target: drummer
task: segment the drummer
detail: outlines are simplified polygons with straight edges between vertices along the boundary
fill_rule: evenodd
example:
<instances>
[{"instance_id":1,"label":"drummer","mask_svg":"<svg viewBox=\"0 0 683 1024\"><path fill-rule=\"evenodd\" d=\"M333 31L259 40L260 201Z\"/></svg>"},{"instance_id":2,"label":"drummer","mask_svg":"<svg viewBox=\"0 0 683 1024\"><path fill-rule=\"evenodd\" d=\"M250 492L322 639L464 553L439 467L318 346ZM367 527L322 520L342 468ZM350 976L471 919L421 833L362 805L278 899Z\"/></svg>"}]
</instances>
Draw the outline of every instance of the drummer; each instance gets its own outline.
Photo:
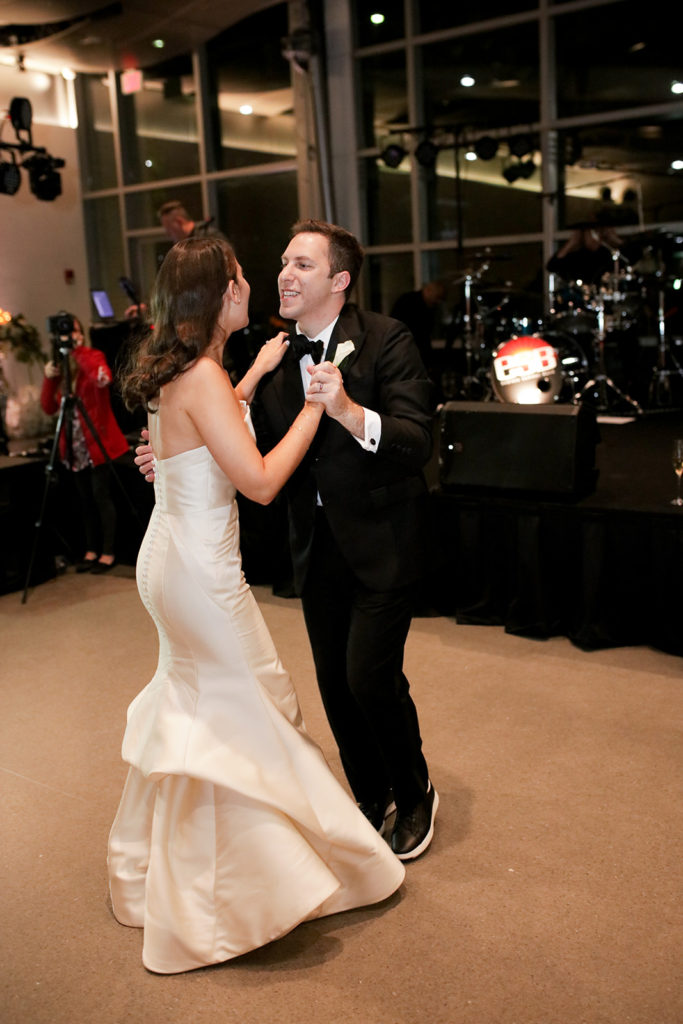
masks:
<instances>
[{"instance_id":1,"label":"drummer","mask_svg":"<svg viewBox=\"0 0 683 1024\"><path fill-rule=\"evenodd\" d=\"M613 253L617 251L627 258L624 248L624 241L610 224L604 222L605 218L598 216L595 220L575 225L568 239L547 263L547 270L560 276L567 284L578 282L588 285L599 285L605 274L614 274L614 262Z\"/></svg>"},{"instance_id":2,"label":"drummer","mask_svg":"<svg viewBox=\"0 0 683 1024\"><path fill-rule=\"evenodd\" d=\"M642 245L636 241L625 242L615 229L612 212L603 207L593 220L575 224L569 238L546 264L547 271L559 275L566 287L555 288L555 303L556 323L566 329L566 314L575 315L582 308L589 311L590 331L576 331L576 338L589 360L595 356L594 337L598 327L597 319L590 317L602 287L603 301L616 298L620 290L617 275L626 274L642 254ZM637 369L638 340L635 322L622 323L613 317L614 323L608 319L606 329L617 336L624 386L633 391ZM606 312L612 311L612 304L608 301Z\"/></svg>"}]
</instances>

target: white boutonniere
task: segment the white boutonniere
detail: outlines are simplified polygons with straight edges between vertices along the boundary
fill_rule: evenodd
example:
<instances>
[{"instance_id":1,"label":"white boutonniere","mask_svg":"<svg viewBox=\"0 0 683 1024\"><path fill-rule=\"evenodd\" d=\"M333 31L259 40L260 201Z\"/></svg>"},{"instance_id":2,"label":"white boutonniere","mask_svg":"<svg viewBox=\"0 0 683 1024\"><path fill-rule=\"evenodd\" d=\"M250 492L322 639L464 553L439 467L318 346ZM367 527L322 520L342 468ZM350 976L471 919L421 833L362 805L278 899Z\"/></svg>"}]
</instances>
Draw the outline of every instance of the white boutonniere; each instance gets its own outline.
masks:
<instances>
[{"instance_id":1,"label":"white boutonniere","mask_svg":"<svg viewBox=\"0 0 683 1024\"><path fill-rule=\"evenodd\" d=\"M339 369L343 373L345 363L347 363L355 349L354 341L350 340L346 340L338 345L333 361L333 365Z\"/></svg>"}]
</instances>

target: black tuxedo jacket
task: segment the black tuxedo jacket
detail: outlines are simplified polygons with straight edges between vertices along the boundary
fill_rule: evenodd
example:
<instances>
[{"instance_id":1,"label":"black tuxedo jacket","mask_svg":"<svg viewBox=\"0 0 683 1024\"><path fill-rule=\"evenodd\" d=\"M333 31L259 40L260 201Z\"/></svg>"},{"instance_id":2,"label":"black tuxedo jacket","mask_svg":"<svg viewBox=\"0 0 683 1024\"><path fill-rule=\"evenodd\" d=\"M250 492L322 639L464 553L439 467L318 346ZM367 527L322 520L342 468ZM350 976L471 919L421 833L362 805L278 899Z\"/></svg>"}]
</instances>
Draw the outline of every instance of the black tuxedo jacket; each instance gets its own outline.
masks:
<instances>
[{"instance_id":1,"label":"black tuxedo jacket","mask_svg":"<svg viewBox=\"0 0 683 1024\"><path fill-rule=\"evenodd\" d=\"M317 493L321 498L330 528L343 554L361 582L372 589L384 591L416 581L426 568L429 537L428 494L423 472L432 448L431 386L414 340L402 323L382 315L361 311L347 304L342 311L330 339L327 358L333 357L336 346L350 339L356 348L342 366L345 390L356 403L381 414L381 439L377 452L366 452L342 426L324 415L310 451L285 488L288 504L290 541L296 589L300 594L305 580L313 533ZM299 362L289 350L276 370L261 382L255 398L255 426L265 449L272 447L286 432L304 404L304 395Z\"/></svg>"}]
</instances>

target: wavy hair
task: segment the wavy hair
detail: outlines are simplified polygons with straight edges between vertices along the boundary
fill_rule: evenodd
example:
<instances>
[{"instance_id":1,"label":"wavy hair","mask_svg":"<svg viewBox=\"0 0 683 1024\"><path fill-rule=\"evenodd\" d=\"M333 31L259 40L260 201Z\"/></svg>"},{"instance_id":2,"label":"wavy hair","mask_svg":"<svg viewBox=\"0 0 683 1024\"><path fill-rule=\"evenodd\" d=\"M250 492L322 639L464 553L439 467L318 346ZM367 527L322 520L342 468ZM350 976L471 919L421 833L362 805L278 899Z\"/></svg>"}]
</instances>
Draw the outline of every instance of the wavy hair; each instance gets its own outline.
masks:
<instances>
[{"instance_id":1,"label":"wavy hair","mask_svg":"<svg viewBox=\"0 0 683 1024\"><path fill-rule=\"evenodd\" d=\"M213 340L221 311L224 294L230 281L235 281L237 276L237 261L232 247L223 238L212 236L203 238L187 238L176 243L167 254L159 270L151 299L152 330L142 338L132 354L129 364L121 377L121 393L127 408L131 410L141 405L149 412L157 411L149 405L158 398L161 388L189 368L206 350Z\"/></svg>"}]
</instances>

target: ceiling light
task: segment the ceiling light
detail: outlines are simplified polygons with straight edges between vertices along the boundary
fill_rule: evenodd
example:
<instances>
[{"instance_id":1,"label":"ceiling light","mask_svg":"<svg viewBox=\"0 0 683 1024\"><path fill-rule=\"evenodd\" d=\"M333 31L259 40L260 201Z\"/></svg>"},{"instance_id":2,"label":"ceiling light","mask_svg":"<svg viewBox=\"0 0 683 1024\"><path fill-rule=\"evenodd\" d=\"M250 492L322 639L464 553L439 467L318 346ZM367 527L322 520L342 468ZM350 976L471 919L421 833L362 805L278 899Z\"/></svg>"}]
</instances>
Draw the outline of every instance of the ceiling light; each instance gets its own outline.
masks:
<instances>
[{"instance_id":1,"label":"ceiling light","mask_svg":"<svg viewBox=\"0 0 683 1024\"><path fill-rule=\"evenodd\" d=\"M62 78L67 81L72 81L76 79L76 74L72 69L68 67L63 67L61 71Z\"/></svg>"},{"instance_id":2,"label":"ceiling light","mask_svg":"<svg viewBox=\"0 0 683 1024\"><path fill-rule=\"evenodd\" d=\"M378 25L383 24L385 20L385 16L380 13L374 13L370 15L370 20L373 25Z\"/></svg>"},{"instance_id":3,"label":"ceiling light","mask_svg":"<svg viewBox=\"0 0 683 1024\"><path fill-rule=\"evenodd\" d=\"M498 141L490 136L483 136L474 143L474 152L479 159L486 160L491 160L496 156L498 149Z\"/></svg>"},{"instance_id":4,"label":"ceiling light","mask_svg":"<svg viewBox=\"0 0 683 1024\"><path fill-rule=\"evenodd\" d=\"M475 151L470 149L471 150L466 151L465 156L465 160L472 162L477 160L477 155Z\"/></svg>"},{"instance_id":5,"label":"ceiling light","mask_svg":"<svg viewBox=\"0 0 683 1024\"><path fill-rule=\"evenodd\" d=\"M464 87L471 87L475 85L475 81L474 77L468 74L464 74L460 80L460 84Z\"/></svg>"},{"instance_id":6,"label":"ceiling light","mask_svg":"<svg viewBox=\"0 0 683 1024\"><path fill-rule=\"evenodd\" d=\"M163 49L165 46L165 40L161 38L157 38L152 41L152 47L159 49Z\"/></svg>"},{"instance_id":7,"label":"ceiling light","mask_svg":"<svg viewBox=\"0 0 683 1024\"><path fill-rule=\"evenodd\" d=\"M671 85L671 92L677 95L683 93L683 82L677 81L673 81Z\"/></svg>"},{"instance_id":8,"label":"ceiling light","mask_svg":"<svg viewBox=\"0 0 683 1024\"><path fill-rule=\"evenodd\" d=\"M381 152L380 157L387 167L396 169L407 155L406 150L399 144L390 144Z\"/></svg>"},{"instance_id":9,"label":"ceiling light","mask_svg":"<svg viewBox=\"0 0 683 1024\"><path fill-rule=\"evenodd\" d=\"M671 162L671 169L675 171L683 170L683 160L677 159Z\"/></svg>"},{"instance_id":10,"label":"ceiling light","mask_svg":"<svg viewBox=\"0 0 683 1024\"><path fill-rule=\"evenodd\" d=\"M247 116L253 114L253 107L249 104L242 104L239 108L239 112L243 115Z\"/></svg>"}]
</instances>

